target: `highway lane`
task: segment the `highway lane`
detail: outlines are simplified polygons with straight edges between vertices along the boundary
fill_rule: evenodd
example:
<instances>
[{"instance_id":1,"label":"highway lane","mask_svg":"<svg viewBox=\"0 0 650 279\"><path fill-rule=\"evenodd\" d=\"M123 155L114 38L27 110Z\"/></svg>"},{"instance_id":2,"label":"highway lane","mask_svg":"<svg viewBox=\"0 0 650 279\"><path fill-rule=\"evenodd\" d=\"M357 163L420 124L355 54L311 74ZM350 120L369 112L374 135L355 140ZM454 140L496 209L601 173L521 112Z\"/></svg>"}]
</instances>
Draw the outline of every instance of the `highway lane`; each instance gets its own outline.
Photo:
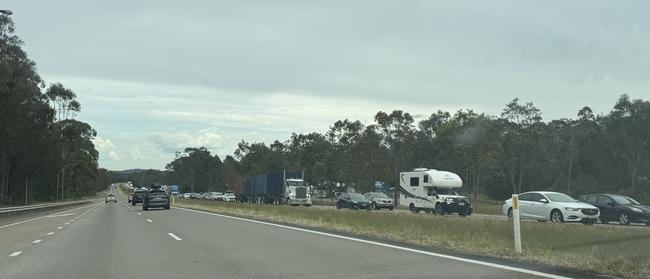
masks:
<instances>
[{"instance_id":1,"label":"highway lane","mask_svg":"<svg viewBox=\"0 0 650 279\"><path fill-rule=\"evenodd\" d=\"M0 250L0 278L205 278L396 278L562 278L547 274L536 275L501 267L488 266L467 261L440 257L356 240L214 215L179 209L147 211L141 211L141 207L132 207L121 202L117 204L100 204L91 208L85 215L50 237L36 244L23 243L9 249ZM22 254L11 256L12 250L21 249ZM14 226L11 230L1 232L11 234L19 226ZM39 228L44 232L49 229Z\"/></svg>"}]
</instances>

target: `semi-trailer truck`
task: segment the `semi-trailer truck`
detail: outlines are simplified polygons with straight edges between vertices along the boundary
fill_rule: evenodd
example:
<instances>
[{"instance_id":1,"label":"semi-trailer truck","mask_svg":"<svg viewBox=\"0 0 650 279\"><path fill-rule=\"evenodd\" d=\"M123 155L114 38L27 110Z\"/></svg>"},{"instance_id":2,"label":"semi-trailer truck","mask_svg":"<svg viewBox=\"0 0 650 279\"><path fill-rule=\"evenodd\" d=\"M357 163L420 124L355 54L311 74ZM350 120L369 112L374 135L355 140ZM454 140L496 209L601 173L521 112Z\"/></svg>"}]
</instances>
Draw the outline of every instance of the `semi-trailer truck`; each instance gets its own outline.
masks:
<instances>
[{"instance_id":1,"label":"semi-trailer truck","mask_svg":"<svg viewBox=\"0 0 650 279\"><path fill-rule=\"evenodd\" d=\"M285 171L275 172L251 176L244 176L240 187L235 187L236 200L240 202L270 204L285 204L297 206L301 205L306 206L311 206L312 202L311 197L311 190L304 180L304 171Z\"/></svg>"}]
</instances>

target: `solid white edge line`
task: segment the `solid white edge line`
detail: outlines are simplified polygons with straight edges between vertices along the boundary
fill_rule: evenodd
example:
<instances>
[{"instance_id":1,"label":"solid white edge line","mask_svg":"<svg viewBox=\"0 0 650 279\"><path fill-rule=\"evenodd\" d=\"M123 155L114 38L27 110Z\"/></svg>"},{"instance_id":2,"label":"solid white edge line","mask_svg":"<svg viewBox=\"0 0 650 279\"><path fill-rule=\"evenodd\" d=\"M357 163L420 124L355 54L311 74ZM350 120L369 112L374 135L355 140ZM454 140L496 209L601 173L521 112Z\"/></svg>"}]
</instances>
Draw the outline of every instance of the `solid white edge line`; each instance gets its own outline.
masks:
<instances>
[{"instance_id":1,"label":"solid white edge line","mask_svg":"<svg viewBox=\"0 0 650 279\"><path fill-rule=\"evenodd\" d=\"M172 233L168 233L168 235L175 239L175 240L179 241L183 240L181 238Z\"/></svg>"},{"instance_id":2,"label":"solid white edge line","mask_svg":"<svg viewBox=\"0 0 650 279\"><path fill-rule=\"evenodd\" d=\"M13 253L8 256L10 257L14 257L19 255L23 253L23 251L17 251L13 252Z\"/></svg>"},{"instance_id":3,"label":"solid white edge line","mask_svg":"<svg viewBox=\"0 0 650 279\"><path fill-rule=\"evenodd\" d=\"M154 222L150 219L145 219L149 222L152 223Z\"/></svg>"},{"instance_id":4,"label":"solid white edge line","mask_svg":"<svg viewBox=\"0 0 650 279\"><path fill-rule=\"evenodd\" d=\"M437 257L464 262L490 267L500 269L512 271L543 277L555 279L570 279L572 278L527 269L492 263L476 260L468 259L460 257L431 252L389 244L340 235L301 228L255 220L230 216L216 213L206 212L197 210L175 207L178 209L198 213L243 221L277 227L298 231L304 232L353 241L368 244L389 248L410 252Z\"/></svg>"},{"instance_id":5,"label":"solid white edge line","mask_svg":"<svg viewBox=\"0 0 650 279\"><path fill-rule=\"evenodd\" d=\"M38 240L35 240L31 243L33 244L37 244L43 241L40 239L36 239Z\"/></svg>"}]
</instances>

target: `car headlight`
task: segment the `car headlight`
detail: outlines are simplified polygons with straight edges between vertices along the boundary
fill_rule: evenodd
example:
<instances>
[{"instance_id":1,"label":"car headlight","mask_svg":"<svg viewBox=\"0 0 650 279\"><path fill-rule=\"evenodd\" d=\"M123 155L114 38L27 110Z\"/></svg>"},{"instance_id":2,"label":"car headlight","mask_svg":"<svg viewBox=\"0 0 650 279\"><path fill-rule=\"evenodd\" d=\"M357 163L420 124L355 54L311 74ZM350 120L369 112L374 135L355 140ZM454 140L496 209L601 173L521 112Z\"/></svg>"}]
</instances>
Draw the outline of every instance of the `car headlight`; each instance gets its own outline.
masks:
<instances>
[{"instance_id":1,"label":"car headlight","mask_svg":"<svg viewBox=\"0 0 650 279\"><path fill-rule=\"evenodd\" d=\"M643 213L644 211L641 209L633 207L631 207L631 211L632 210L639 213Z\"/></svg>"},{"instance_id":2,"label":"car headlight","mask_svg":"<svg viewBox=\"0 0 650 279\"><path fill-rule=\"evenodd\" d=\"M445 201L448 202L452 202L455 200L452 198L445 198Z\"/></svg>"},{"instance_id":3,"label":"car headlight","mask_svg":"<svg viewBox=\"0 0 650 279\"><path fill-rule=\"evenodd\" d=\"M573 211L576 212L581 210L578 208L565 207L565 210L569 211Z\"/></svg>"}]
</instances>

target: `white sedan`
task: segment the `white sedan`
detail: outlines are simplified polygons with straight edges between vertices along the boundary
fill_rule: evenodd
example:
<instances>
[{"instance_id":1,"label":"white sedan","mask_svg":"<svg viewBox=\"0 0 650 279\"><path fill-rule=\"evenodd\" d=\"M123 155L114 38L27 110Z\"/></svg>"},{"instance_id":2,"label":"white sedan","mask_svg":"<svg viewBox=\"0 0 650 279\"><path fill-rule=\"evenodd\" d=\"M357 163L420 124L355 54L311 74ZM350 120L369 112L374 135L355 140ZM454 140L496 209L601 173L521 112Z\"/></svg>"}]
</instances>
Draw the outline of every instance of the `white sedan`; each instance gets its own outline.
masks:
<instances>
[{"instance_id":1,"label":"white sedan","mask_svg":"<svg viewBox=\"0 0 650 279\"><path fill-rule=\"evenodd\" d=\"M596 222L600 214L598 208L586 203L580 202L565 194L556 192L545 192L539 191L537 192L528 192L519 194L520 219L527 219L543 221L549 220L553 222L581 222L585 224L592 224ZM507 216L509 220L512 220L512 198L505 201L503 208L503 214Z\"/></svg>"}]
</instances>

